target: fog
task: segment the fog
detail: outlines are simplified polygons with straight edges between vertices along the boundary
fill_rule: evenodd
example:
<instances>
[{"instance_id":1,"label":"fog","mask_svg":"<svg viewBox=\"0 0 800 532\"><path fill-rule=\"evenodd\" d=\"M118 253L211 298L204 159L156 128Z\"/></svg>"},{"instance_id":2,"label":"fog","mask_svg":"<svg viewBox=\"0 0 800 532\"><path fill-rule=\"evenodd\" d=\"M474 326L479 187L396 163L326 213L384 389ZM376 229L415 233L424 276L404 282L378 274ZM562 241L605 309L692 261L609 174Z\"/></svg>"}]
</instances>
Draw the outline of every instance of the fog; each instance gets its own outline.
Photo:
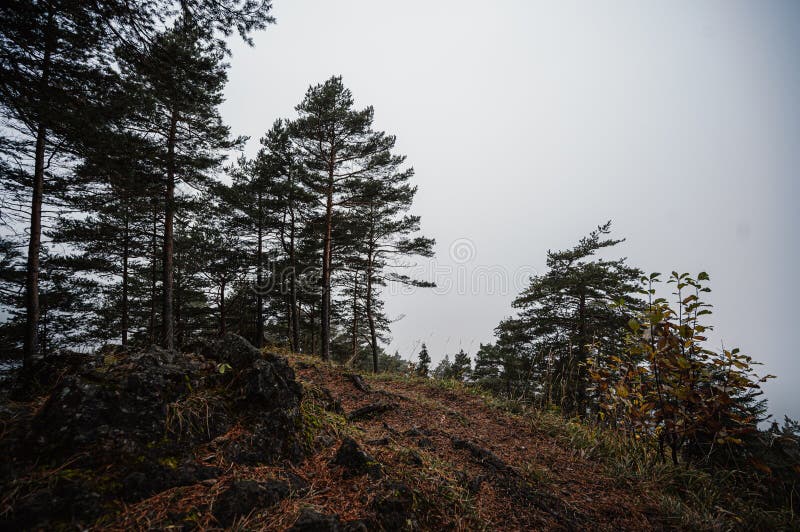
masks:
<instances>
[{"instance_id":1,"label":"fog","mask_svg":"<svg viewBox=\"0 0 800 532\"><path fill-rule=\"evenodd\" d=\"M737 346L765 364L759 371L779 375L765 387L774 414L800 417L800 369L794 335L800 287L797 275L800 244L797 234L800 150L800 2L675 1L671 2L470 1L274 0L278 24L256 35L254 49L235 40L223 116L236 134L251 135L248 152L254 154L258 139L278 117L291 117L307 87L340 73L360 106L374 105L377 128L397 135L397 152L407 155L419 189L413 212L422 216L423 233L437 239L436 258L419 262L418 271L440 287L387 295L387 311L395 321L388 350L413 358L424 340L435 362L462 347L473 355L480 342L490 342L497 322L512 313L510 304L530 274L543 271L546 250L568 248L597 225L611 219L615 235L628 240L613 251L646 271L708 271L711 277L715 345Z\"/></svg>"}]
</instances>

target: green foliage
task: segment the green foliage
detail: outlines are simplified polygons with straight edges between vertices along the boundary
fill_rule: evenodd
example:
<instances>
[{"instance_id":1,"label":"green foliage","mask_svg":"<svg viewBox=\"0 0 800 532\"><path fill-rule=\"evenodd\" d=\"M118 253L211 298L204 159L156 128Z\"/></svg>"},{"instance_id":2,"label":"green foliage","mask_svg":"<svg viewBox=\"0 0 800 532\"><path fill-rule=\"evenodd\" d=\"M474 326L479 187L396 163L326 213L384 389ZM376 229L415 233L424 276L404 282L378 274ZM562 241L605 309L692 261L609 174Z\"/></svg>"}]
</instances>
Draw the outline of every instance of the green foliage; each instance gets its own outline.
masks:
<instances>
[{"instance_id":1,"label":"green foliage","mask_svg":"<svg viewBox=\"0 0 800 532\"><path fill-rule=\"evenodd\" d=\"M439 380L447 380L452 379L452 363L449 358L449 355L445 355L445 357L441 360L432 373L433 378Z\"/></svg>"},{"instance_id":2,"label":"green foliage","mask_svg":"<svg viewBox=\"0 0 800 532\"><path fill-rule=\"evenodd\" d=\"M512 305L519 310L519 316L502 321L496 330L498 348L490 352L487 347L482 355L481 372L487 372L492 365L495 373L502 371L508 393L526 394L535 395L540 404L556 404L568 412L586 416L595 403L588 394L589 381L585 363L591 352L597 350L603 353L618 351L624 343L625 333L624 327L639 304L636 292L640 270L628 266L625 259L609 260L594 257L599 251L619 245L623 240L607 238L611 225L610 220L582 239L571 249L547 253L547 272L531 279L530 286L519 295ZM520 373L525 375L524 382L518 382Z\"/></svg>"},{"instance_id":3,"label":"green foliage","mask_svg":"<svg viewBox=\"0 0 800 532\"><path fill-rule=\"evenodd\" d=\"M475 367L471 378L483 388L491 391L495 394L510 398L525 400L534 395L538 387L530 378L534 362L533 358L527 355L526 351L517 351L517 345L513 342L508 334L503 334L495 344L481 344L475 356Z\"/></svg>"},{"instance_id":4,"label":"green foliage","mask_svg":"<svg viewBox=\"0 0 800 532\"><path fill-rule=\"evenodd\" d=\"M431 358L428 352L427 347L425 343L423 343L420 351L418 357L418 362L415 369L417 375L423 377L427 377L430 371Z\"/></svg>"},{"instance_id":5,"label":"green foliage","mask_svg":"<svg viewBox=\"0 0 800 532\"><path fill-rule=\"evenodd\" d=\"M606 358L605 363L594 360L589 361L590 372L601 400L600 404L604 417L614 424L621 425L632 434L643 437L656 435L660 451L670 448L672 460L677 463L680 454L695 460L711 460L713 456L730 452L730 446L742 445L744 436L756 433L760 410L755 399L761 394L759 385L772 376L757 378L753 372L753 360L736 349L714 352L706 347L706 333L712 328L704 323L704 318L711 314L710 307L700 297L711 290L707 286L708 275L704 273L695 278L673 272L668 281L674 288L675 303L671 304L667 299L656 297L659 274L643 278L644 293L648 298L648 304L640 314L629 321L630 330L626 350Z\"/></svg>"},{"instance_id":6,"label":"green foliage","mask_svg":"<svg viewBox=\"0 0 800 532\"><path fill-rule=\"evenodd\" d=\"M33 2L13 0L1 5L0 111L5 127L0 138L0 191L3 207L0 224L4 227L25 223L30 229L23 244L28 248L24 299L2 304L17 318L24 313L24 358L27 364L48 342L65 340L39 321L45 318L44 293L39 287L40 261L46 251L41 238L52 220L41 213L54 210L61 225L55 234L44 236L65 244L76 244L69 267L82 276L103 277L100 297L94 297L88 326L59 331L73 337L105 338L119 334L124 344L130 324L127 295L133 284L118 271L141 266L134 256L121 251L125 246L138 247L144 238L134 217L143 213L130 194L138 185L161 180L152 173L167 166L178 171L178 179L193 181L220 160L219 146L202 134L228 135L215 113L226 67L219 60L227 51L222 37L236 31L244 38L272 22L270 0L223 0L123 2L114 0L102 2ZM164 128L164 122L177 118L173 111L181 115L175 128ZM110 185L114 189L108 202L101 201ZM4 328L4 334L16 331L16 324ZM106 252L99 251L98 240L106 244ZM173 202L165 201L167 218ZM158 218L157 202L153 202L154 218ZM175 134L163 135L165 129L173 129ZM92 217L101 224L94 230ZM168 270L169 261L158 266ZM177 31L170 26L178 19ZM198 106L208 112L197 113Z\"/></svg>"},{"instance_id":7,"label":"green foliage","mask_svg":"<svg viewBox=\"0 0 800 532\"><path fill-rule=\"evenodd\" d=\"M467 353L462 348L454 357L453 363L450 369L450 378L461 381L469 379L472 373L471 360Z\"/></svg>"}]
</instances>

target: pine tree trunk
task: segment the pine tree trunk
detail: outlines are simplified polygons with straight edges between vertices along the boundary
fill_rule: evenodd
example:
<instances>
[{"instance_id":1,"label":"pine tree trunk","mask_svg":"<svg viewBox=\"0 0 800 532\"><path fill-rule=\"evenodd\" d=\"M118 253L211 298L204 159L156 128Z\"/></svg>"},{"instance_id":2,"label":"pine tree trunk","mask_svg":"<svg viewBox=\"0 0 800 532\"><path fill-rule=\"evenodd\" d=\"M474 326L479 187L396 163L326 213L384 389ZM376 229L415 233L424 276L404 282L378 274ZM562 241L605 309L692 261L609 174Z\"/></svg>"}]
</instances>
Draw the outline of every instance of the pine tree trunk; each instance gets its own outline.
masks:
<instances>
[{"instance_id":1,"label":"pine tree trunk","mask_svg":"<svg viewBox=\"0 0 800 532\"><path fill-rule=\"evenodd\" d=\"M352 321L351 340L352 344L351 349L352 352L350 360L350 364L353 364L358 357L357 346L358 319L357 312L358 284L358 270L354 271L353 288L353 293L352 312L353 316Z\"/></svg>"},{"instance_id":2,"label":"pine tree trunk","mask_svg":"<svg viewBox=\"0 0 800 532\"><path fill-rule=\"evenodd\" d=\"M375 321L374 318L372 304L373 298L372 294L373 290L372 273L372 260L371 257L368 263L369 265L366 272L366 303L365 308L370 331L370 341L373 363L373 372L378 373L378 348Z\"/></svg>"},{"instance_id":3,"label":"pine tree trunk","mask_svg":"<svg viewBox=\"0 0 800 532\"><path fill-rule=\"evenodd\" d=\"M47 359L49 352L49 337L48 333L49 315L46 302L41 316L41 350L43 358ZM45 295L45 301L46 301L46 293Z\"/></svg>"},{"instance_id":4,"label":"pine tree trunk","mask_svg":"<svg viewBox=\"0 0 800 532\"><path fill-rule=\"evenodd\" d=\"M330 308L331 298L330 294L331 286L332 225L333 197L333 168L331 164L329 171L329 179L327 193L325 227L322 273L321 329L321 351L322 359L327 361L330 357Z\"/></svg>"},{"instance_id":5,"label":"pine tree trunk","mask_svg":"<svg viewBox=\"0 0 800 532\"><path fill-rule=\"evenodd\" d=\"M311 344L310 352L312 355L316 354L316 334L315 319L316 315L315 313L316 309L314 304L312 303L310 313L310 326L311 336L310 340Z\"/></svg>"},{"instance_id":6,"label":"pine tree trunk","mask_svg":"<svg viewBox=\"0 0 800 532\"><path fill-rule=\"evenodd\" d=\"M290 279L290 303L292 311L291 318L291 334L293 350L300 352L300 336L299 313L297 298L296 267L295 244L295 222L293 209L290 207L290 238L289 249L291 274Z\"/></svg>"},{"instance_id":7,"label":"pine tree trunk","mask_svg":"<svg viewBox=\"0 0 800 532\"><path fill-rule=\"evenodd\" d=\"M366 282L366 312L368 320L370 332L370 338L373 362L373 372L378 373L378 348L376 330L372 307L373 299L373 277L374 263L376 254L375 249L375 232L374 205L370 205L370 218L371 222L368 237L369 241L369 245L367 261L367 267L365 272Z\"/></svg>"},{"instance_id":8,"label":"pine tree trunk","mask_svg":"<svg viewBox=\"0 0 800 532\"><path fill-rule=\"evenodd\" d=\"M44 173L44 162L46 135L45 125L40 124L38 128L35 152L35 166L33 180L30 226L30 238L28 250L26 278L26 324L24 344L23 366L29 370L34 355L38 349L38 332L40 313L39 288L39 279L41 240L41 215L43 199Z\"/></svg>"},{"instance_id":9,"label":"pine tree trunk","mask_svg":"<svg viewBox=\"0 0 800 532\"><path fill-rule=\"evenodd\" d=\"M123 246L122 261L123 265L122 274L121 328L121 341L122 347L127 347L128 341L129 315L128 289L129 245L129 221L128 214L126 211L123 239Z\"/></svg>"},{"instance_id":10,"label":"pine tree trunk","mask_svg":"<svg viewBox=\"0 0 800 532\"><path fill-rule=\"evenodd\" d=\"M162 345L165 349L174 350L173 300L174 296L173 272L174 236L173 229L175 209L174 195L175 183L175 149L177 118L177 112L173 110L170 117L170 124L168 140L167 180L165 192L165 209L162 277Z\"/></svg>"},{"instance_id":11,"label":"pine tree trunk","mask_svg":"<svg viewBox=\"0 0 800 532\"><path fill-rule=\"evenodd\" d=\"M156 311L157 289L157 262L158 256L157 233L157 214L156 201L154 197L153 202L153 216L151 242L152 253L151 260L151 298L150 303L149 332L149 340L151 344L156 344Z\"/></svg>"},{"instance_id":12,"label":"pine tree trunk","mask_svg":"<svg viewBox=\"0 0 800 532\"><path fill-rule=\"evenodd\" d=\"M184 330L183 323L183 300L182 296L184 295L182 290L181 277L179 266L175 266L173 274L174 278L174 301L173 305L174 309L174 344L177 349L181 348L183 344L183 334ZM175 263L180 265L180 256L175 256Z\"/></svg>"},{"instance_id":13,"label":"pine tree trunk","mask_svg":"<svg viewBox=\"0 0 800 532\"><path fill-rule=\"evenodd\" d=\"M257 315L256 338L256 346L262 349L264 341L264 332L263 289L263 210L261 193L259 192L257 197L259 213L258 216L257 271Z\"/></svg>"},{"instance_id":14,"label":"pine tree trunk","mask_svg":"<svg viewBox=\"0 0 800 532\"><path fill-rule=\"evenodd\" d=\"M224 280L221 282L220 291L220 338L226 334L226 314L225 291L225 282Z\"/></svg>"},{"instance_id":15,"label":"pine tree trunk","mask_svg":"<svg viewBox=\"0 0 800 532\"><path fill-rule=\"evenodd\" d=\"M585 397L585 388L583 376L584 372L584 364L586 360L586 296L582 291L579 301L579 315L578 356L574 369L575 373L575 408L580 410L581 417L584 415Z\"/></svg>"},{"instance_id":16,"label":"pine tree trunk","mask_svg":"<svg viewBox=\"0 0 800 532\"><path fill-rule=\"evenodd\" d=\"M286 327L285 332L290 351L295 352L296 351L292 342L292 306L288 295L282 299L284 300L286 316L285 327ZM284 294L286 293L285 285L281 284L281 293Z\"/></svg>"},{"instance_id":17,"label":"pine tree trunk","mask_svg":"<svg viewBox=\"0 0 800 532\"><path fill-rule=\"evenodd\" d=\"M44 120L44 116L40 116L37 127L34 160L34 169L30 218L30 236L27 259L25 300L26 308L26 322L23 352L23 369L30 369L33 357L38 349L38 331L40 314L39 287L40 254L41 246L41 219L42 211L47 130ZM51 64L53 23L53 16L52 9L48 14L48 19L45 36L45 48L42 63L42 67L39 91L39 101L40 113L45 114L47 105L46 94L48 88Z\"/></svg>"}]
</instances>

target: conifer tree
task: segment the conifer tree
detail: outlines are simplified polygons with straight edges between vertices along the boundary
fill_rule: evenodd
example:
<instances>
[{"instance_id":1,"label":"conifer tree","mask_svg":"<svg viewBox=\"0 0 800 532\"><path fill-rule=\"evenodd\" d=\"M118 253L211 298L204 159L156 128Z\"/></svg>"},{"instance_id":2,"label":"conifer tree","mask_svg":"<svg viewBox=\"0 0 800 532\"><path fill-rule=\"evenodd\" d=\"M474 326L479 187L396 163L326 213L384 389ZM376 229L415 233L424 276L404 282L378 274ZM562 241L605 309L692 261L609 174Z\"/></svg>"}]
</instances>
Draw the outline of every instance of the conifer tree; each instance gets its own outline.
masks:
<instances>
[{"instance_id":1,"label":"conifer tree","mask_svg":"<svg viewBox=\"0 0 800 532\"><path fill-rule=\"evenodd\" d=\"M537 361L539 382L549 388L542 392L547 395L552 394L568 412L585 414L588 407L586 390L588 383L586 361L590 352L609 353L618 352L623 346L627 323L634 309L641 303L637 295L640 270L629 266L624 258L615 260L594 259L594 255L601 250L615 246L624 240L608 238L611 221L593 231L573 248L565 251L547 251L547 272L532 279L530 285L512 304L520 310L518 318L506 321L502 327L512 334L520 351L530 351ZM548 357L556 358L552 364ZM552 369L551 376L545 373Z\"/></svg>"},{"instance_id":2,"label":"conifer tree","mask_svg":"<svg viewBox=\"0 0 800 532\"><path fill-rule=\"evenodd\" d=\"M440 380L446 380L452 378L452 363L449 358L449 355L445 355L445 356L439 363L433 371L432 375L435 379Z\"/></svg>"},{"instance_id":3,"label":"conifer tree","mask_svg":"<svg viewBox=\"0 0 800 532\"><path fill-rule=\"evenodd\" d=\"M24 258L18 249L20 244L9 238L0 238L0 309L8 313L8 317L0 326L0 359L12 358L21 347L20 339L23 338L24 317L20 314L18 309L22 308L22 298L25 282Z\"/></svg>"},{"instance_id":4,"label":"conifer tree","mask_svg":"<svg viewBox=\"0 0 800 532\"><path fill-rule=\"evenodd\" d=\"M303 186L300 177L301 168L297 161L289 135L289 121L277 120L273 126L261 140L262 147L254 163L254 170L260 177L261 182L258 186L263 190L256 195L268 194L270 198L271 217L270 222L277 241L278 254L281 258L275 264L276 281L285 300L289 346L293 351L300 351L300 319L298 275L302 268L300 253L301 242L305 233L304 226L310 207L309 203L312 198Z\"/></svg>"},{"instance_id":5,"label":"conifer tree","mask_svg":"<svg viewBox=\"0 0 800 532\"><path fill-rule=\"evenodd\" d=\"M431 358L428 353L427 348L425 343L423 343L420 351L418 357L418 362L416 368L416 374L422 377L427 377L430 370Z\"/></svg>"},{"instance_id":6,"label":"conifer tree","mask_svg":"<svg viewBox=\"0 0 800 532\"><path fill-rule=\"evenodd\" d=\"M496 344L485 344L481 343L475 357L475 365L473 375L475 381L485 387L496 390L503 367L503 359Z\"/></svg>"},{"instance_id":7,"label":"conifer tree","mask_svg":"<svg viewBox=\"0 0 800 532\"><path fill-rule=\"evenodd\" d=\"M157 41L164 21L179 13L199 26L221 51L225 44L217 35L227 36L235 30L247 41L251 31L263 28L275 20L269 15L272 3L268 0L200 0L189 2L181 0L78 2L60 0L34 1L11 0L0 5L0 106L6 127L0 140L0 154L4 159L13 158L16 163L11 171L9 165L1 164L4 211L12 210L21 218L27 218L29 229L25 299L26 317L23 358L27 366L38 349L39 295L39 274L42 246L43 212L47 207L50 191L64 189L54 163L65 157L81 157L84 142L95 137L109 114L104 99L113 89L117 79L109 65L114 47L144 50Z\"/></svg>"},{"instance_id":8,"label":"conifer tree","mask_svg":"<svg viewBox=\"0 0 800 532\"><path fill-rule=\"evenodd\" d=\"M162 142L163 150L160 156L163 174L162 187L164 211L162 261L162 345L169 350L174 347L175 298L174 283L174 222L180 199L176 194L176 186L181 182L196 188L206 187L211 181L209 172L219 167L224 158L223 151L241 144L242 139L230 140L228 127L222 123L218 108L222 101L222 90L227 79L222 50L212 42L210 34L186 18L177 21L175 26L157 36L143 54L131 47L122 50L120 57L125 73L131 82L137 81L139 93L148 97L149 110L139 118L146 128L155 132Z\"/></svg>"},{"instance_id":9,"label":"conifer tree","mask_svg":"<svg viewBox=\"0 0 800 532\"><path fill-rule=\"evenodd\" d=\"M257 277L252 287L256 297L256 329L253 340L255 346L262 347L264 338L264 304L263 299L265 288L264 272L266 251L265 242L269 232L274 229L274 214L270 208L269 193L271 174L266 171L267 165L258 163L263 156L261 152L255 162L241 157L232 173L233 182L230 188L220 188L220 193L231 210L233 227L243 238L242 244L249 248L256 248L250 253Z\"/></svg>"},{"instance_id":10,"label":"conifer tree","mask_svg":"<svg viewBox=\"0 0 800 532\"><path fill-rule=\"evenodd\" d=\"M296 108L300 116L290 125L290 132L294 145L303 164L305 184L320 206L323 214L322 245L320 336L322 359L330 359L331 325L331 282L334 263L334 221L341 211L349 208L357 196L361 181L378 172L387 164L384 156L394 146L394 138L372 130L373 112L372 106L359 110L354 109L352 94L342 83L341 77L333 77L323 83L309 88L303 100Z\"/></svg>"},{"instance_id":11,"label":"conifer tree","mask_svg":"<svg viewBox=\"0 0 800 532\"><path fill-rule=\"evenodd\" d=\"M38 334L40 313L39 288L40 258L42 247L42 221L45 192L58 187L58 176L50 162L77 152L82 141L92 130L98 120L95 103L103 82L103 51L106 40L102 24L103 9L92 3L59 1L37 2L11 0L0 5L0 99L0 111L6 121L4 135L15 138L16 149L14 155L24 170L3 173L4 190L13 192L15 210L27 218L29 231L26 272L25 305L26 320L23 355L24 364L29 365L33 356L39 351Z\"/></svg>"},{"instance_id":12,"label":"conifer tree","mask_svg":"<svg viewBox=\"0 0 800 532\"><path fill-rule=\"evenodd\" d=\"M93 339L110 340L115 334L123 346L127 346L132 325L131 314L132 298L139 304L145 304L145 294L132 289L135 264L147 258L150 238L150 221L148 205L153 193L153 168L149 161L153 147L139 136L130 134L124 130L124 116L120 124L110 123L102 130L102 135L85 150L84 160L71 179L70 187L59 194L60 201L75 211L83 212L84 216L61 216L53 231L46 233L53 243L64 244L73 252L63 258L65 267L71 269L73 276L86 276L99 281L100 295L92 312L97 320L94 331L87 333Z\"/></svg>"},{"instance_id":13,"label":"conifer tree","mask_svg":"<svg viewBox=\"0 0 800 532\"><path fill-rule=\"evenodd\" d=\"M407 214L417 189L408 183L414 169L399 170L406 157L391 154L387 149L376 156L375 172L360 183L358 200L353 215L364 234L358 238L362 264L365 276L364 306L369 329L374 372L378 372L378 315L375 310L380 306L378 298L378 287L393 281L419 287L432 287L432 283L415 279L398 271L401 266L401 260L416 255L426 257L432 256L434 240L414 234L419 231L420 217ZM391 137L389 145L393 146L395 138Z\"/></svg>"},{"instance_id":14,"label":"conifer tree","mask_svg":"<svg viewBox=\"0 0 800 532\"><path fill-rule=\"evenodd\" d=\"M227 333L226 295L243 272L246 259L244 247L224 206L217 203L214 198L207 196L201 201L205 206L197 216L197 221L190 230L190 237L193 242L192 248L195 252L193 259L200 265L199 272L208 285L211 293L211 299L215 300L218 314L218 335L223 336Z\"/></svg>"},{"instance_id":15,"label":"conifer tree","mask_svg":"<svg viewBox=\"0 0 800 532\"><path fill-rule=\"evenodd\" d=\"M469 379L472 372L471 360L468 354L461 348L458 353L454 357L451 369L450 378L461 381Z\"/></svg>"},{"instance_id":16,"label":"conifer tree","mask_svg":"<svg viewBox=\"0 0 800 532\"><path fill-rule=\"evenodd\" d=\"M481 344L475 356L475 363L471 378L483 387L499 394L504 394L508 397L526 395L533 391L534 385L528 378L531 374L531 358L522 345L515 344L508 335L505 321L497 328L498 340L493 344Z\"/></svg>"}]
</instances>

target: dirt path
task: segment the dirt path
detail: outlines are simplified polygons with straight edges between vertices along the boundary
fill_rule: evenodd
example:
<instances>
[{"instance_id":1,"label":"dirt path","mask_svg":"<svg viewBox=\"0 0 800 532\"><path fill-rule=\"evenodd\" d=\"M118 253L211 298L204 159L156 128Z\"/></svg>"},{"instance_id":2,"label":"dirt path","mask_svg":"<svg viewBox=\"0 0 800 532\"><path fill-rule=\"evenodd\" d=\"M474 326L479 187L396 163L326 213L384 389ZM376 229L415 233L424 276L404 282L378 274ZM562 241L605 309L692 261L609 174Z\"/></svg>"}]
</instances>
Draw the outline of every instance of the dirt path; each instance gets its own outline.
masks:
<instances>
[{"instance_id":1,"label":"dirt path","mask_svg":"<svg viewBox=\"0 0 800 532\"><path fill-rule=\"evenodd\" d=\"M361 391L345 373L321 365L305 366L301 364L297 369L299 379L329 391L347 414L374 404L389 409L369 417L352 420L360 444L389 470L414 486L420 493L439 493L444 483L463 488L464 507L475 514L464 518L463 528L472 528L477 522L488 529L509 530L553 529L572 530L643 530L661 528L647 518L656 511L637 501L633 501L629 490L620 488L605 474L601 465L578 456L535 428L530 422L486 405L480 397L416 381L366 379L371 391ZM336 488L327 486L334 500Z\"/></svg>"}]
</instances>

